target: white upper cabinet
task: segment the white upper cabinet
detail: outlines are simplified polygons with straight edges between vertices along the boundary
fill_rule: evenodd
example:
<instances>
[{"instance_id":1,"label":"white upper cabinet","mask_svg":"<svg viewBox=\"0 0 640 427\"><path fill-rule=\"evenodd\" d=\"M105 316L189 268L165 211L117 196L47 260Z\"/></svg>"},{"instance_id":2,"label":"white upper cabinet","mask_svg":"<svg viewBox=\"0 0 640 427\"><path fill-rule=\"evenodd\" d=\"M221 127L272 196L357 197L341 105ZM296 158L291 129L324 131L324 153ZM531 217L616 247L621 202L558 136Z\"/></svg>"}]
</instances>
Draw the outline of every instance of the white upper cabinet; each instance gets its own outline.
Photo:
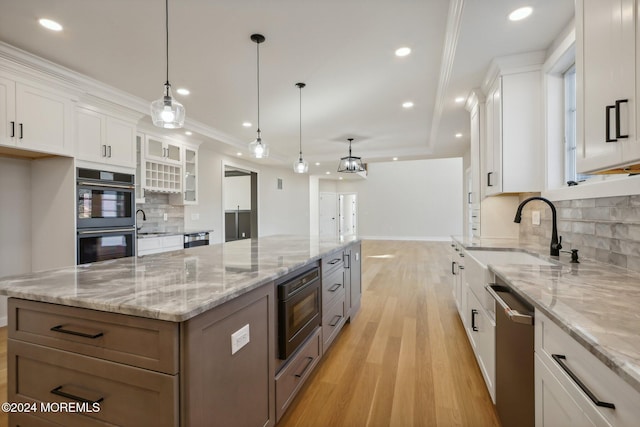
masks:
<instances>
[{"instance_id":1,"label":"white upper cabinet","mask_svg":"<svg viewBox=\"0 0 640 427\"><path fill-rule=\"evenodd\" d=\"M506 193L537 192L543 189L543 173L544 169L543 156L542 111L542 78L539 64L529 65L532 61L540 63L543 57L540 53L504 58L496 61L497 67L496 75L486 90L486 140L481 150L481 155L483 170L482 177L484 196ZM503 69L499 63L504 62L508 67Z\"/></svg>"},{"instance_id":2,"label":"white upper cabinet","mask_svg":"<svg viewBox=\"0 0 640 427\"><path fill-rule=\"evenodd\" d=\"M24 150L56 154L73 155L73 144L72 131L73 127L72 110L72 99L61 92L50 89L33 86L4 77L0 77L0 140L0 144Z\"/></svg>"},{"instance_id":3,"label":"white upper cabinet","mask_svg":"<svg viewBox=\"0 0 640 427\"><path fill-rule=\"evenodd\" d=\"M135 122L123 120L83 107L76 107L76 154L79 159L89 161L128 167L136 167L136 153L135 148L136 126Z\"/></svg>"},{"instance_id":4,"label":"white upper cabinet","mask_svg":"<svg viewBox=\"0 0 640 427\"><path fill-rule=\"evenodd\" d=\"M636 40L637 10L636 0L577 0L576 5L576 19L577 43L576 60L577 82L577 140L578 144L577 163L578 172L585 173L609 169L640 161L640 144L636 133L637 119L636 97L637 91L635 81L638 68L636 62L638 57Z\"/></svg>"},{"instance_id":5,"label":"white upper cabinet","mask_svg":"<svg viewBox=\"0 0 640 427\"><path fill-rule=\"evenodd\" d=\"M182 152L181 147L179 144L168 141L164 141L151 136L147 136L146 141L146 158L163 162L164 163L172 163L180 166L182 162Z\"/></svg>"}]
</instances>

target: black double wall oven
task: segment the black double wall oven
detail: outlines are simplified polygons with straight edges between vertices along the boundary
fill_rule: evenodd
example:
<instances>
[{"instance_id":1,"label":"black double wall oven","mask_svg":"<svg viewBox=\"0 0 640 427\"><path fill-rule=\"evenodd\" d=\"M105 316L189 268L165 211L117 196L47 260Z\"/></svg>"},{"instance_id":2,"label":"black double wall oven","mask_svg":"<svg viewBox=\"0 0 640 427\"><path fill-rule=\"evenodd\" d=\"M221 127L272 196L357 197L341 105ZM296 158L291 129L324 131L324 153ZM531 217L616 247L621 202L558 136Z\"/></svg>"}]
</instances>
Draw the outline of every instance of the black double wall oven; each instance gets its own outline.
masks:
<instances>
[{"instance_id":1,"label":"black double wall oven","mask_svg":"<svg viewBox=\"0 0 640 427\"><path fill-rule=\"evenodd\" d=\"M77 196L76 214L77 228L77 264L83 264L135 255L136 230L135 225L135 176L131 174L81 168L77 168L77 184L76 188Z\"/></svg>"}]
</instances>

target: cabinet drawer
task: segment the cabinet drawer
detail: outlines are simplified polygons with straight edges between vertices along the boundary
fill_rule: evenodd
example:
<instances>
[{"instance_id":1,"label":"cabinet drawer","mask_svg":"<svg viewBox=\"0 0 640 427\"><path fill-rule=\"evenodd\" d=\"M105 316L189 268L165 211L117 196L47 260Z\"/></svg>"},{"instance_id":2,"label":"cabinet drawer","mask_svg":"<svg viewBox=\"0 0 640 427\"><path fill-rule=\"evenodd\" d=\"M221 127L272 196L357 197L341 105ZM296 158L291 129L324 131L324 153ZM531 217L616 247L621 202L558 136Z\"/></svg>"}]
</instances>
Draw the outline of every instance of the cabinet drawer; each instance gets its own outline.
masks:
<instances>
[{"instance_id":1,"label":"cabinet drawer","mask_svg":"<svg viewBox=\"0 0 640 427\"><path fill-rule=\"evenodd\" d=\"M340 250L326 256L322 260L322 273L323 277L338 268L344 268L344 250Z\"/></svg>"},{"instance_id":2,"label":"cabinet drawer","mask_svg":"<svg viewBox=\"0 0 640 427\"><path fill-rule=\"evenodd\" d=\"M99 411L78 413L68 412L38 412L41 417L66 426L81 426L104 425L100 422L124 426L178 426L178 395L179 387L178 376L163 374L54 349L9 339L8 344L8 392L9 402L81 402L81 398L99 402ZM54 391L65 393L72 396L62 397ZM88 403L85 408L93 408L92 403Z\"/></svg>"},{"instance_id":3,"label":"cabinet drawer","mask_svg":"<svg viewBox=\"0 0 640 427\"><path fill-rule=\"evenodd\" d=\"M323 287L322 295L323 307L327 307L331 306L339 295L344 292L345 286L344 269L338 269L323 277L322 282L322 289Z\"/></svg>"},{"instance_id":4,"label":"cabinet drawer","mask_svg":"<svg viewBox=\"0 0 640 427\"><path fill-rule=\"evenodd\" d=\"M184 235L173 235L171 236L166 236L162 238L162 244L163 248L167 251L184 249Z\"/></svg>"},{"instance_id":5,"label":"cabinet drawer","mask_svg":"<svg viewBox=\"0 0 640 427\"><path fill-rule=\"evenodd\" d=\"M535 351L540 359L577 402L581 402L582 409L589 419L594 420L604 417L610 425L620 426L636 426L640 415L640 393L631 386L567 333L541 312L535 311ZM564 370L560 363L564 364L590 392L602 401L615 404L615 409L600 406L596 406L575 380ZM552 356L559 355L565 357L559 359Z\"/></svg>"},{"instance_id":6,"label":"cabinet drawer","mask_svg":"<svg viewBox=\"0 0 640 427\"><path fill-rule=\"evenodd\" d=\"M345 322L345 295L343 290L338 295L335 302L327 309L323 311L323 319L322 326L323 331L324 353L326 351L340 331Z\"/></svg>"},{"instance_id":7,"label":"cabinet drawer","mask_svg":"<svg viewBox=\"0 0 640 427\"><path fill-rule=\"evenodd\" d=\"M321 353L321 342L320 328L319 327L307 342L280 373L275 377L276 387L276 420L279 421L299 390L311 373L319 361Z\"/></svg>"},{"instance_id":8,"label":"cabinet drawer","mask_svg":"<svg viewBox=\"0 0 640 427\"><path fill-rule=\"evenodd\" d=\"M178 373L178 323L97 311L93 310L10 298L9 303L9 338L25 341L143 368L173 374Z\"/></svg>"}]
</instances>

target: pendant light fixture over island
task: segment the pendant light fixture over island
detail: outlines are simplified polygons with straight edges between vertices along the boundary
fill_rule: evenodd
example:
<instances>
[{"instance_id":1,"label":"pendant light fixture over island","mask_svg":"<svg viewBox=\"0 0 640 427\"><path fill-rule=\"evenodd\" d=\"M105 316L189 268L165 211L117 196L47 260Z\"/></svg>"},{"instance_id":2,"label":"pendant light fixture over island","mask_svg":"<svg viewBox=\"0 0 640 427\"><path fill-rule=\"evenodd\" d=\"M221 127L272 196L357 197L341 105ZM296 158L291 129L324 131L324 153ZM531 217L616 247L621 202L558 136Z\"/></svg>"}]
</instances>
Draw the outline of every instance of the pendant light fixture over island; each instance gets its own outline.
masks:
<instances>
[{"instance_id":1,"label":"pendant light fixture over island","mask_svg":"<svg viewBox=\"0 0 640 427\"><path fill-rule=\"evenodd\" d=\"M351 143L352 145L353 138L349 138L349 155L341 158L337 172L347 173L351 173L364 172L365 170L360 157L352 156Z\"/></svg>"},{"instance_id":2,"label":"pendant light fixture over island","mask_svg":"<svg viewBox=\"0 0 640 427\"><path fill-rule=\"evenodd\" d=\"M259 52L259 45L265 41L265 37L260 34L254 34L249 38L256 43L257 51L257 123L257 138L249 144L249 149L253 157L260 159L268 157L269 153L269 146L262 141L260 125L260 70L259 65L260 61Z\"/></svg>"},{"instance_id":3,"label":"pendant light fixture over island","mask_svg":"<svg viewBox=\"0 0 640 427\"><path fill-rule=\"evenodd\" d=\"M168 0L165 0L165 13L166 47L166 81L163 88L165 88L163 97L151 103L151 115L154 126L171 129L182 128L184 124L185 116L185 110L184 106L173 98L171 92L171 85L169 81L169 29L168 6Z\"/></svg>"},{"instance_id":4,"label":"pendant light fixture over island","mask_svg":"<svg viewBox=\"0 0 640 427\"><path fill-rule=\"evenodd\" d=\"M296 83L296 85L300 91L300 107L299 111L300 113L299 144L300 149L299 156L298 160L294 162L293 169L295 173L307 173L309 168L308 162L303 159L302 150L302 97L301 92L302 94L302 88L306 87L305 83Z\"/></svg>"}]
</instances>

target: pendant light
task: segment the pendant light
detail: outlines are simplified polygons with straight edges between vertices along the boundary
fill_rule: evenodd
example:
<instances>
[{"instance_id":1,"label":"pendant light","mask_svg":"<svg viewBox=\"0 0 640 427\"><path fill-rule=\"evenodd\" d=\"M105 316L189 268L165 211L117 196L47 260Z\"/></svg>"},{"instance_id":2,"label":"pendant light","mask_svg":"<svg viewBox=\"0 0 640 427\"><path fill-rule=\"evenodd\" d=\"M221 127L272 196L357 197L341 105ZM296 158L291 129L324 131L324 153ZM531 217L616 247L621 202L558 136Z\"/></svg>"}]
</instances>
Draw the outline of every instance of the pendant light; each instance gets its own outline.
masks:
<instances>
[{"instance_id":1,"label":"pendant light","mask_svg":"<svg viewBox=\"0 0 640 427\"><path fill-rule=\"evenodd\" d=\"M165 88L163 97L151 103L151 115L154 126L165 128L183 128L185 117L185 109L182 104L175 100L171 94L171 86L169 82L169 41L168 0L165 0L166 47L166 81L163 88Z\"/></svg>"},{"instance_id":2,"label":"pendant light","mask_svg":"<svg viewBox=\"0 0 640 427\"><path fill-rule=\"evenodd\" d=\"M360 157L352 156L351 143L352 145L353 138L349 138L349 156L341 158L339 163L338 172L351 173L364 172L365 168L363 167L362 162Z\"/></svg>"},{"instance_id":3,"label":"pendant light","mask_svg":"<svg viewBox=\"0 0 640 427\"><path fill-rule=\"evenodd\" d=\"M269 148L267 144L262 141L260 126L260 83L259 60L259 45L265 41L265 37L260 34L254 34L249 38L256 43L257 51L257 115L257 138L249 144L249 149L254 158L266 158L269 154Z\"/></svg>"},{"instance_id":4,"label":"pendant light","mask_svg":"<svg viewBox=\"0 0 640 427\"><path fill-rule=\"evenodd\" d=\"M306 87L305 83L296 83L296 85L300 90L300 119L299 142L300 146L299 156L298 160L294 162L293 167L295 173L303 174L308 172L308 166L309 168L308 162L303 159L302 152L302 94L301 96L302 88Z\"/></svg>"}]
</instances>

